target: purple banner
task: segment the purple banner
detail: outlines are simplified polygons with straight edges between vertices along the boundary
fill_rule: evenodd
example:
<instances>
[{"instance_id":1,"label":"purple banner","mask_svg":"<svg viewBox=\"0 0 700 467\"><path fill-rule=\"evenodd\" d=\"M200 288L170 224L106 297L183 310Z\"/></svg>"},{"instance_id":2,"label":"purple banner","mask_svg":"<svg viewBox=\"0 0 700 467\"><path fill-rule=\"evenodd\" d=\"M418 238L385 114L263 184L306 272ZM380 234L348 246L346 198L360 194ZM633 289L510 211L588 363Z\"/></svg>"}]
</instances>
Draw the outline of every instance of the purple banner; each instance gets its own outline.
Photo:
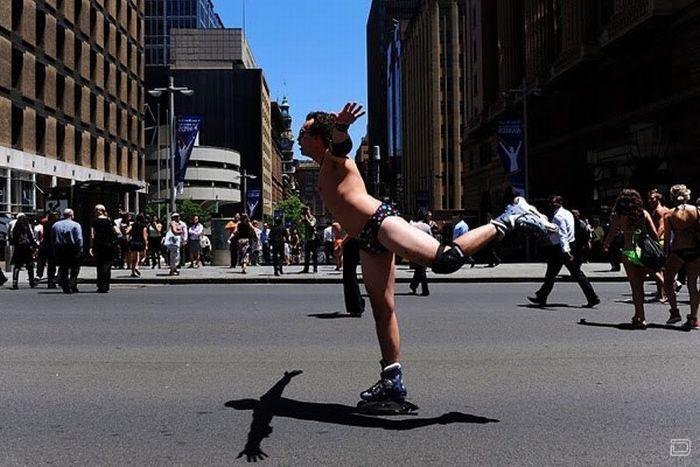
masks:
<instances>
[{"instance_id":1,"label":"purple banner","mask_svg":"<svg viewBox=\"0 0 700 467\"><path fill-rule=\"evenodd\" d=\"M175 178L178 189L178 193L182 193L187 169L189 164L189 160L200 129L202 118L199 116L193 116L182 116L178 118L176 126L176 138L177 144L175 156Z\"/></svg>"},{"instance_id":2,"label":"purple banner","mask_svg":"<svg viewBox=\"0 0 700 467\"><path fill-rule=\"evenodd\" d=\"M506 173L509 182L515 193L520 196L525 196L525 155L523 125L520 115L506 115L498 121L498 151Z\"/></svg>"}]
</instances>

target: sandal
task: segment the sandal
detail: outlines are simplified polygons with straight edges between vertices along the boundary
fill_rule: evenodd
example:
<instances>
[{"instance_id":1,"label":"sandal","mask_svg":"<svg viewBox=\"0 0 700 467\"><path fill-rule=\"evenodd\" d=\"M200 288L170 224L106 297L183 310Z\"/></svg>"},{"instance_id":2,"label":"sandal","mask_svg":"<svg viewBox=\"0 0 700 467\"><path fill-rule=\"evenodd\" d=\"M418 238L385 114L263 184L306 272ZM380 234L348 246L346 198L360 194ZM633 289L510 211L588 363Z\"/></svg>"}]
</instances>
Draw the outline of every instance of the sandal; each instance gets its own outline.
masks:
<instances>
[{"instance_id":1,"label":"sandal","mask_svg":"<svg viewBox=\"0 0 700 467\"><path fill-rule=\"evenodd\" d=\"M670 316L666 323L667 324L674 324L679 322L682 321L682 318L678 309L679 308L672 308L668 311L670 312Z\"/></svg>"},{"instance_id":2,"label":"sandal","mask_svg":"<svg viewBox=\"0 0 700 467\"><path fill-rule=\"evenodd\" d=\"M631 324L634 329L638 329L643 330L647 329L647 324L645 320L640 318L636 316L635 315L632 319Z\"/></svg>"}]
</instances>

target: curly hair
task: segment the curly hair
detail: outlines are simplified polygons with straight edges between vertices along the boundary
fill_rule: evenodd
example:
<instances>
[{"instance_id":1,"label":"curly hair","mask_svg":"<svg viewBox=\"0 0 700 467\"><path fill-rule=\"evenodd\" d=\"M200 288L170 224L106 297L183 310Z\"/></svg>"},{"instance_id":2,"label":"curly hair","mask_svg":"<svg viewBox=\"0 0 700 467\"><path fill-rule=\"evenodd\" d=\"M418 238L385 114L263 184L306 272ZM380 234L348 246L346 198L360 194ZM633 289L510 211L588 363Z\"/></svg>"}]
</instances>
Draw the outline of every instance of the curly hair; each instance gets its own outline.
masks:
<instances>
[{"instance_id":1,"label":"curly hair","mask_svg":"<svg viewBox=\"0 0 700 467\"><path fill-rule=\"evenodd\" d=\"M691 195L691 191L686 186L682 184L672 186L670 191L673 201L677 203L677 204L681 204L688 203L690 199Z\"/></svg>"},{"instance_id":2,"label":"curly hair","mask_svg":"<svg viewBox=\"0 0 700 467\"><path fill-rule=\"evenodd\" d=\"M614 213L618 216L626 216L630 221L639 222L643 219L644 213L644 206L642 198L639 192L633 189L623 189L615 202L614 209Z\"/></svg>"},{"instance_id":3,"label":"curly hair","mask_svg":"<svg viewBox=\"0 0 700 467\"><path fill-rule=\"evenodd\" d=\"M308 113L306 120L315 120L306 130L306 133L311 136L319 136L325 143L326 147L330 147L332 142L332 135L335 123L335 117L330 113L319 111Z\"/></svg>"}]
</instances>

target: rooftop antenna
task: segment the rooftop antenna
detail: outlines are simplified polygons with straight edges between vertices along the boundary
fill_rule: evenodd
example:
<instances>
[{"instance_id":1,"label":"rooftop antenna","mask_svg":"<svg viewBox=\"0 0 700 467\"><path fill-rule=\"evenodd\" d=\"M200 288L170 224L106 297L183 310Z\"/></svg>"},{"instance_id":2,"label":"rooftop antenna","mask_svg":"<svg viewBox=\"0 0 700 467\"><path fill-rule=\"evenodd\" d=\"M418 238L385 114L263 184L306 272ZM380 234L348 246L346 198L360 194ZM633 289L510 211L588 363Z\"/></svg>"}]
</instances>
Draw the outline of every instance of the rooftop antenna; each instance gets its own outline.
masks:
<instances>
[{"instance_id":1,"label":"rooftop antenna","mask_svg":"<svg viewBox=\"0 0 700 467\"><path fill-rule=\"evenodd\" d=\"M246 1L244 0L242 0L242 28L245 33L246 19Z\"/></svg>"}]
</instances>

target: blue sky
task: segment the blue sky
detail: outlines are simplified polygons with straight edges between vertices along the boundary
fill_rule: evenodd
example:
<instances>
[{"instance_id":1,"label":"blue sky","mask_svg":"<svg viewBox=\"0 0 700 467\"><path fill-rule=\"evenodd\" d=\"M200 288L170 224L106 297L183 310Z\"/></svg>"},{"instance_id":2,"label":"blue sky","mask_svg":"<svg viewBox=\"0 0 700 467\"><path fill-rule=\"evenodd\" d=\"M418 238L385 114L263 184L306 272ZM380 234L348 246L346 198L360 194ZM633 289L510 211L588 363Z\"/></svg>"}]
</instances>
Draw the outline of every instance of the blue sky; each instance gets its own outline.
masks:
<instances>
[{"instance_id":1,"label":"blue sky","mask_svg":"<svg viewBox=\"0 0 700 467\"><path fill-rule=\"evenodd\" d=\"M314 110L339 111L347 100L356 100L366 106L367 93L366 64L366 23L371 0L245 0L245 31L257 63L263 69L270 90L271 98L280 100L285 94L290 102L294 130L296 134L307 113ZM242 27L243 0L212 0L226 27ZM356 149L366 130L367 120L365 115L350 130ZM299 148L295 143L295 156L300 157Z\"/></svg>"}]
</instances>

